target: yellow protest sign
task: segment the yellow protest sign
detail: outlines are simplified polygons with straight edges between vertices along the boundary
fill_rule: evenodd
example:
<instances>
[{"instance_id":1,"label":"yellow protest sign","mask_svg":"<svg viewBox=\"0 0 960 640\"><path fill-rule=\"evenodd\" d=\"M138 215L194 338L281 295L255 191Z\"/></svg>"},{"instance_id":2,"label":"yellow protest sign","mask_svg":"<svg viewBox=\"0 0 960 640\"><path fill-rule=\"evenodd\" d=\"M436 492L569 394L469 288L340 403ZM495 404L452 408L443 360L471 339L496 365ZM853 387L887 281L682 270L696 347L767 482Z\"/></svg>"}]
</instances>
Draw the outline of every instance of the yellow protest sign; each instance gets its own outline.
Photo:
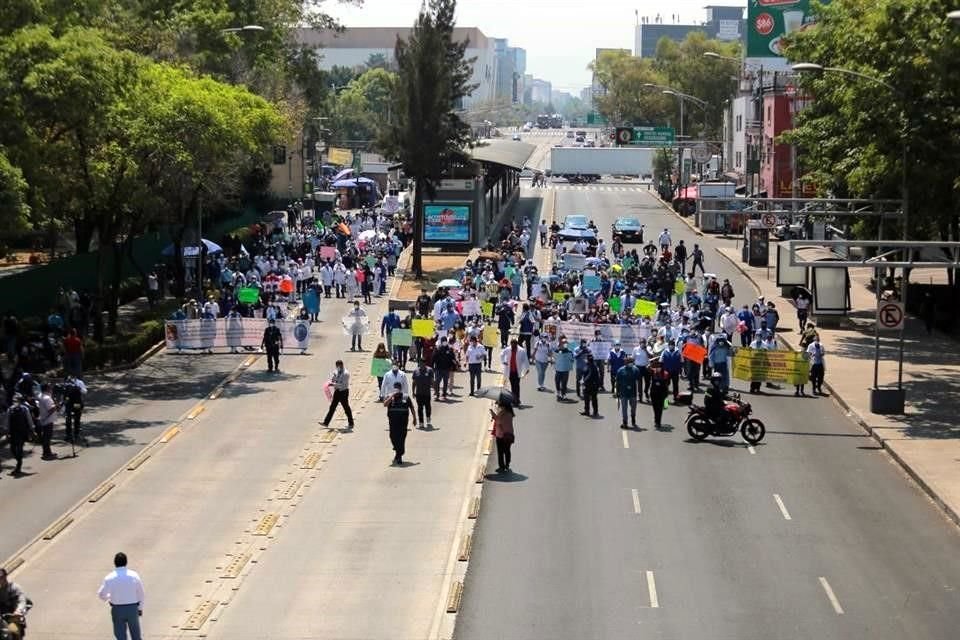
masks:
<instances>
[{"instance_id":1,"label":"yellow protest sign","mask_svg":"<svg viewBox=\"0 0 960 640\"><path fill-rule=\"evenodd\" d=\"M414 319L412 322L412 336L414 337L431 338L435 333L435 324L433 320L423 319Z\"/></svg>"},{"instance_id":2,"label":"yellow protest sign","mask_svg":"<svg viewBox=\"0 0 960 640\"><path fill-rule=\"evenodd\" d=\"M565 296L566 296L565 292L555 292L552 295L553 302L562 303L565 301Z\"/></svg>"},{"instance_id":3,"label":"yellow protest sign","mask_svg":"<svg viewBox=\"0 0 960 640\"><path fill-rule=\"evenodd\" d=\"M686 290L686 283L682 280L675 280L674 289L674 295L683 295Z\"/></svg>"},{"instance_id":4,"label":"yellow protest sign","mask_svg":"<svg viewBox=\"0 0 960 640\"><path fill-rule=\"evenodd\" d=\"M482 313L484 317L491 317L493 314L494 305L490 302L481 302L481 307Z\"/></svg>"},{"instance_id":5,"label":"yellow protest sign","mask_svg":"<svg viewBox=\"0 0 960 640\"><path fill-rule=\"evenodd\" d=\"M331 147L328 149L327 156L328 160L333 164L343 166L348 166L352 164L353 158L353 154L351 150L342 148Z\"/></svg>"},{"instance_id":6,"label":"yellow protest sign","mask_svg":"<svg viewBox=\"0 0 960 640\"><path fill-rule=\"evenodd\" d=\"M485 326L483 332L483 345L486 347L497 347L499 343L499 331L497 327L491 326Z\"/></svg>"},{"instance_id":7,"label":"yellow protest sign","mask_svg":"<svg viewBox=\"0 0 960 640\"><path fill-rule=\"evenodd\" d=\"M641 300L637 300L633 309L633 315L644 317L651 317L656 315L657 311L657 305L655 301Z\"/></svg>"},{"instance_id":8,"label":"yellow protest sign","mask_svg":"<svg viewBox=\"0 0 960 640\"><path fill-rule=\"evenodd\" d=\"M781 350L768 350L760 349L740 348L735 351L733 359L732 376L737 379L749 381L760 381L779 382L792 385L806 384L809 380L809 363L800 352Z\"/></svg>"}]
</instances>

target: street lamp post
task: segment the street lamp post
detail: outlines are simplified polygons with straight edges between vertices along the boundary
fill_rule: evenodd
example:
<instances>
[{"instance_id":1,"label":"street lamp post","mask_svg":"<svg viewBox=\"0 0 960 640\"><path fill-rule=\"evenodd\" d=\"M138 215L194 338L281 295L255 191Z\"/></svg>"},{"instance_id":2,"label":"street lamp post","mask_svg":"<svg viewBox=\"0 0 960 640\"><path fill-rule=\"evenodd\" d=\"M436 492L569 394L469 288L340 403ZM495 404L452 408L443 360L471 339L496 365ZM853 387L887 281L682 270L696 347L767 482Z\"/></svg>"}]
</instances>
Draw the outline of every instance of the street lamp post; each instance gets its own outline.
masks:
<instances>
[{"instance_id":1,"label":"street lamp post","mask_svg":"<svg viewBox=\"0 0 960 640\"><path fill-rule=\"evenodd\" d=\"M704 126L706 123L706 108L709 104L694 96L679 91L671 87L652 83L645 83L642 85L646 88L660 89L663 94L677 97L680 104L680 122L678 144L678 186L683 178L683 152L682 139L685 137L684 132L684 123L685 101L689 100L704 110Z\"/></svg>"},{"instance_id":2,"label":"street lamp post","mask_svg":"<svg viewBox=\"0 0 960 640\"><path fill-rule=\"evenodd\" d=\"M901 163L902 239L905 243L908 239L909 217L909 191L908 172L910 117L906 106L907 98L903 91L880 78L853 70L839 67L828 67L815 63L803 62L792 65L792 69L797 73L828 72L841 74L878 84L900 98L902 126L901 135ZM898 391L903 393L903 363L905 322L901 325L899 336ZM904 269L901 291L901 301L906 311L909 271ZM878 306L880 301L880 267L875 272L875 284ZM875 360L874 381L874 389L878 391L878 356ZM952 11L947 15L951 20L960 21L960 11ZM876 326L876 349L879 353L879 327Z\"/></svg>"},{"instance_id":3,"label":"street lamp post","mask_svg":"<svg viewBox=\"0 0 960 640\"><path fill-rule=\"evenodd\" d=\"M221 34L232 33L239 33L262 32L266 30L263 26L254 24L237 27L232 27L219 30Z\"/></svg>"}]
</instances>

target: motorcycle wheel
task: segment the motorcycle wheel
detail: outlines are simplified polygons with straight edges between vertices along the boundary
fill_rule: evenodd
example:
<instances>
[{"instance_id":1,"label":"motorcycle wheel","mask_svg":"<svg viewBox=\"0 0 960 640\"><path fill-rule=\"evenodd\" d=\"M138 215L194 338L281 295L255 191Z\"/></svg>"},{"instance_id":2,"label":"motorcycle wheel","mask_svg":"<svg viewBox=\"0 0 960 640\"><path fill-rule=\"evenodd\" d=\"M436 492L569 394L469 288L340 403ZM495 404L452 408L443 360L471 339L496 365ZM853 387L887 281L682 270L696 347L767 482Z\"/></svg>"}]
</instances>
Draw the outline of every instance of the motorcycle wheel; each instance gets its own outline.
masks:
<instances>
[{"instance_id":1,"label":"motorcycle wheel","mask_svg":"<svg viewBox=\"0 0 960 640\"><path fill-rule=\"evenodd\" d=\"M741 427L741 434L745 441L752 445L759 443L765 435L765 426L759 419L749 419L744 421Z\"/></svg>"},{"instance_id":2,"label":"motorcycle wheel","mask_svg":"<svg viewBox=\"0 0 960 640\"><path fill-rule=\"evenodd\" d=\"M690 437L697 441L704 441L710 434L705 421L701 418L693 418L687 422L687 430Z\"/></svg>"}]
</instances>

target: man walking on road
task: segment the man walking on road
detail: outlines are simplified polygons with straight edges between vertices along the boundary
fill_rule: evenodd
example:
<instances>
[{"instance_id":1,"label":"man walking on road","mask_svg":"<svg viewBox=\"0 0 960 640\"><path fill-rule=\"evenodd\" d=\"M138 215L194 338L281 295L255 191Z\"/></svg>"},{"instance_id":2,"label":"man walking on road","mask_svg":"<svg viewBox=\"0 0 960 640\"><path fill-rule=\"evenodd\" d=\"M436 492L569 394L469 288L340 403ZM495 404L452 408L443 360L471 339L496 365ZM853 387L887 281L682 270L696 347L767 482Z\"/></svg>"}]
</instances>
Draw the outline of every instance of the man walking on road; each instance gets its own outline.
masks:
<instances>
[{"instance_id":1,"label":"man walking on road","mask_svg":"<svg viewBox=\"0 0 960 640\"><path fill-rule=\"evenodd\" d=\"M408 415L412 415L416 421L416 415L413 404L407 395L403 392L400 381L393 384L393 393L383 402L387 408L387 412L390 441L395 452L392 465L402 465L402 458L405 453L405 443L408 427Z\"/></svg>"},{"instance_id":2,"label":"man walking on road","mask_svg":"<svg viewBox=\"0 0 960 640\"><path fill-rule=\"evenodd\" d=\"M500 357L503 368L503 376L509 380L514 406L520 406L521 402L520 397L520 380L527 372L529 368L529 361L526 351L519 348L519 344L517 339L512 339L509 347L503 350Z\"/></svg>"},{"instance_id":3,"label":"man walking on road","mask_svg":"<svg viewBox=\"0 0 960 640\"><path fill-rule=\"evenodd\" d=\"M635 428L637 427L636 416L638 385L640 378L639 370L635 367L631 356L626 356L626 364L619 368L615 376L615 396L619 400L622 418L621 429L627 429L628 407L630 418L630 424Z\"/></svg>"},{"instance_id":4,"label":"man walking on road","mask_svg":"<svg viewBox=\"0 0 960 640\"><path fill-rule=\"evenodd\" d=\"M105 576L97 595L103 600L110 603L114 635L116 640L127 640L127 633L129 629L130 640L141 640L141 633L139 619L142 615L145 596L142 582L138 573L127 568L127 556L121 552L115 555L114 562L115 570Z\"/></svg>"},{"instance_id":5,"label":"man walking on road","mask_svg":"<svg viewBox=\"0 0 960 640\"><path fill-rule=\"evenodd\" d=\"M424 417L424 412L426 415L426 425L432 429L431 416L431 394L433 390L434 382L434 373L432 369L426 365L425 361L421 359L411 376L412 380L412 393L416 401L418 418L418 428L423 429L425 424Z\"/></svg>"},{"instance_id":6,"label":"man walking on road","mask_svg":"<svg viewBox=\"0 0 960 640\"><path fill-rule=\"evenodd\" d=\"M354 424L352 412L349 403L349 386L350 376L349 372L345 370L343 360L337 360L335 364L336 368L330 378L329 382L333 391L331 401L328 412L322 423L324 427L328 427L335 411L338 405L342 405L348 421L348 429L354 429Z\"/></svg>"},{"instance_id":7,"label":"man walking on road","mask_svg":"<svg viewBox=\"0 0 960 640\"><path fill-rule=\"evenodd\" d=\"M482 368L486 358L486 348L479 343L476 336L472 336L468 347L466 351L466 359L468 368L470 383L470 395L481 388Z\"/></svg>"},{"instance_id":8,"label":"man walking on road","mask_svg":"<svg viewBox=\"0 0 960 640\"><path fill-rule=\"evenodd\" d=\"M38 416L40 436L42 447L42 460L54 460L56 456L51 448L52 435L57 414L57 405L52 396L52 385L48 383L44 383L41 387L41 394L38 400L38 406L39 412Z\"/></svg>"},{"instance_id":9,"label":"man walking on road","mask_svg":"<svg viewBox=\"0 0 960 640\"><path fill-rule=\"evenodd\" d=\"M813 395L820 395L823 393L822 388L825 370L824 351L823 347L817 336L813 341L806 349L810 363L810 379Z\"/></svg>"},{"instance_id":10,"label":"man walking on road","mask_svg":"<svg viewBox=\"0 0 960 640\"><path fill-rule=\"evenodd\" d=\"M283 347L283 340L282 333L276 325L276 321L271 318L267 327L265 328L261 344L261 349L265 349L267 354L268 368L268 372L279 372L279 361L280 353Z\"/></svg>"},{"instance_id":11,"label":"man walking on road","mask_svg":"<svg viewBox=\"0 0 960 640\"><path fill-rule=\"evenodd\" d=\"M12 475L18 476L22 474L22 468L24 453L24 447L35 427L29 407L21 394L15 393L13 403L7 412L8 420L8 436L11 453L15 461L15 468Z\"/></svg>"},{"instance_id":12,"label":"man walking on road","mask_svg":"<svg viewBox=\"0 0 960 640\"><path fill-rule=\"evenodd\" d=\"M658 243L660 248L660 252L663 253L670 248L672 242L671 235L668 229L664 228L663 232L659 233Z\"/></svg>"},{"instance_id":13,"label":"man walking on road","mask_svg":"<svg viewBox=\"0 0 960 640\"><path fill-rule=\"evenodd\" d=\"M384 399L392 394L395 384L399 383L402 391L405 397L409 397L410 391L408 381L404 372L399 369L399 364L395 361L392 365L391 370L384 375L382 384L379 393Z\"/></svg>"},{"instance_id":14,"label":"man walking on road","mask_svg":"<svg viewBox=\"0 0 960 640\"><path fill-rule=\"evenodd\" d=\"M598 417L598 392L600 388L600 373L596 362L592 353L588 351L586 357L586 363L581 382L582 384L582 393L584 401L584 409L582 415L587 416Z\"/></svg>"},{"instance_id":15,"label":"man walking on road","mask_svg":"<svg viewBox=\"0 0 960 640\"><path fill-rule=\"evenodd\" d=\"M704 255L703 251L698 244L695 244L691 253L692 262L691 273L690 271L691 276L695 276L696 274L697 267L700 267L701 275L705 275L704 262Z\"/></svg>"}]
</instances>

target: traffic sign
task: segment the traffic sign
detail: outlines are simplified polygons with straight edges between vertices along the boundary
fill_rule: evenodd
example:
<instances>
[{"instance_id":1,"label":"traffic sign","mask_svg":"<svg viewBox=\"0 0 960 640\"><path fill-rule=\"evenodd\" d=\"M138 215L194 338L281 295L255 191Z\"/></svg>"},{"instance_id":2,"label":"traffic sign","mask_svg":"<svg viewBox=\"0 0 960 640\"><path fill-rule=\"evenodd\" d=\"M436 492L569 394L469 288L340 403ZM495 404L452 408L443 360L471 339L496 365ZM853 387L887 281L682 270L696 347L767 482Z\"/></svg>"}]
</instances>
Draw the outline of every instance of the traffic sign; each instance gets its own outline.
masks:
<instances>
[{"instance_id":1,"label":"traffic sign","mask_svg":"<svg viewBox=\"0 0 960 640\"><path fill-rule=\"evenodd\" d=\"M616 141L620 144L631 144L633 137L633 132L628 128L617 128L615 133L616 137Z\"/></svg>"},{"instance_id":2,"label":"traffic sign","mask_svg":"<svg viewBox=\"0 0 960 640\"><path fill-rule=\"evenodd\" d=\"M889 301L887 302L881 302L878 307L877 316L877 321L881 329L890 330L899 330L903 328L904 324L904 310L902 302L896 301Z\"/></svg>"},{"instance_id":3,"label":"traffic sign","mask_svg":"<svg viewBox=\"0 0 960 640\"><path fill-rule=\"evenodd\" d=\"M692 148L692 156L695 161L699 163L708 163L713 155L710 148L704 143L700 143Z\"/></svg>"},{"instance_id":4,"label":"traffic sign","mask_svg":"<svg viewBox=\"0 0 960 640\"><path fill-rule=\"evenodd\" d=\"M775 227L777 220L776 216L772 213L764 213L761 218L762 225L766 227Z\"/></svg>"},{"instance_id":5,"label":"traffic sign","mask_svg":"<svg viewBox=\"0 0 960 640\"><path fill-rule=\"evenodd\" d=\"M672 127L633 127L633 133L632 144L639 146L670 146L675 144L675 129Z\"/></svg>"}]
</instances>

